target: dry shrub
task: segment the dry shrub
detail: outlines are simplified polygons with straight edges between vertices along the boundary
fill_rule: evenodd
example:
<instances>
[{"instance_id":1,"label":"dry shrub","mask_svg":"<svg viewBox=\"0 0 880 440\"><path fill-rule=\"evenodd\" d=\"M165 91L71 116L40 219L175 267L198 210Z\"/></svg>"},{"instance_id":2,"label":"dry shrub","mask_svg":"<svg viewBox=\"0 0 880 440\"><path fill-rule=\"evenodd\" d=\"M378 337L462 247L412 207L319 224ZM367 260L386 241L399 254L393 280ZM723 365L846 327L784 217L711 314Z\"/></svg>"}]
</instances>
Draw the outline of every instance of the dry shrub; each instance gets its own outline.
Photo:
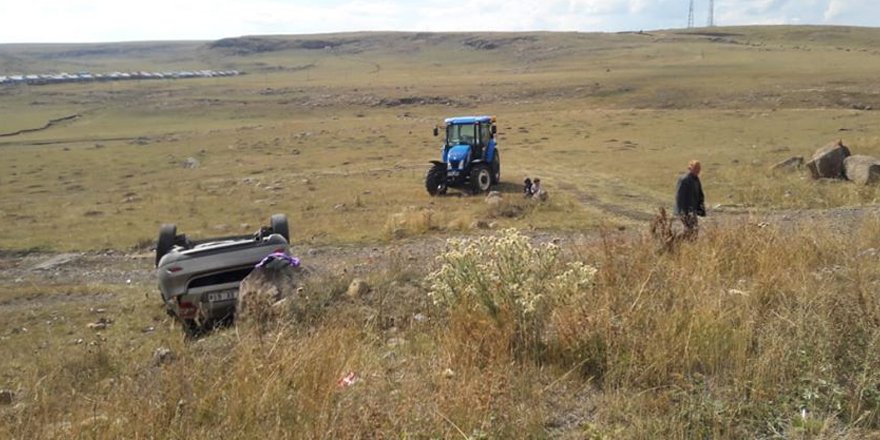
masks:
<instances>
[{"instance_id":1,"label":"dry shrub","mask_svg":"<svg viewBox=\"0 0 880 440\"><path fill-rule=\"evenodd\" d=\"M504 218L515 219L525 216L537 201L522 199L515 199L511 197L498 197L490 203L486 203L486 217L491 218Z\"/></svg>"},{"instance_id":2,"label":"dry shrub","mask_svg":"<svg viewBox=\"0 0 880 440\"><path fill-rule=\"evenodd\" d=\"M565 263L561 257L559 247L553 244L531 245L529 238L512 229L507 229L496 235L479 237L474 239L452 239L447 241L447 250L437 258L441 267L427 276L426 280L430 287L429 293L435 304L448 314L473 313L495 322L498 327L508 330L502 339L517 354L538 354L544 345L545 329L554 311L574 301L591 284L595 269L579 262Z\"/></svg>"},{"instance_id":3,"label":"dry shrub","mask_svg":"<svg viewBox=\"0 0 880 440\"><path fill-rule=\"evenodd\" d=\"M422 209L411 207L402 212L391 215L386 222L384 228L386 237L394 239L410 236L421 235L438 228L433 210L427 209Z\"/></svg>"}]
</instances>

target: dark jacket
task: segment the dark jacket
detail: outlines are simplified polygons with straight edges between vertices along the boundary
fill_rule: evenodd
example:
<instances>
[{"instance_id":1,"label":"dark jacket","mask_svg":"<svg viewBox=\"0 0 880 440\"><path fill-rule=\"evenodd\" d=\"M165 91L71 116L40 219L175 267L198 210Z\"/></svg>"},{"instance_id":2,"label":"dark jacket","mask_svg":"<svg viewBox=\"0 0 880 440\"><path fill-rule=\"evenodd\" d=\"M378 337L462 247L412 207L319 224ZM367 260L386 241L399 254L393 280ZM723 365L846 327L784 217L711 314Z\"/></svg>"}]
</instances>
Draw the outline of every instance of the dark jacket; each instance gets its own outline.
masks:
<instances>
[{"instance_id":1,"label":"dark jacket","mask_svg":"<svg viewBox=\"0 0 880 440\"><path fill-rule=\"evenodd\" d=\"M676 196L675 211L676 215L695 214L699 216L706 216L704 201L704 196L699 178L691 173L687 172L678 179L676 190Z\"/></svg>"}]
</instances>

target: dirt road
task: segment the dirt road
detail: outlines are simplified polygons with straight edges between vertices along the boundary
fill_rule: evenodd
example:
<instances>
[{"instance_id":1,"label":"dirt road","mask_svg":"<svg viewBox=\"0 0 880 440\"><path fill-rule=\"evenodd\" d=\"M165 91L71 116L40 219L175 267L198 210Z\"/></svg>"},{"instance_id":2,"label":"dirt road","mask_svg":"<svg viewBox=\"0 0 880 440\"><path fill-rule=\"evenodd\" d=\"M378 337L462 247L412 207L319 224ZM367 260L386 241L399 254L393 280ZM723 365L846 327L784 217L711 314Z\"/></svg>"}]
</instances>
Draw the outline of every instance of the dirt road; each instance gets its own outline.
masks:
<instances>
[{"instance_id":1,"label":"dirt road","mask_svg":"<svg viewBox=\"0 0 880 440\"><path fill-rule=\"evenodd\" d=\"M151 289L155 286L154 257L151 251L131 252L112 251L69 253L0 251L0 291L8 293L0 296L0 311L47 304L100 302L108 298L106 286L138 286ZM293 253L302 259L304 265L317 273L354 277L362 277L395 264L402 264L427 269L434 263L433 257L443 250L448 236L427 236L389 243L370 245L344 245L309 247L293 246ZM880 206L811 210L797 210L758 212L732 208L720 208L712 211L702 224L702 228L709 229L740 222L746 222L760 226L777 226L786 230L803 226L833 228L843 233L856 228L865 220L877 219L880 214ZM527 231L535 242L554 241L565 249L587 245L597 241L601 234L597 229L571 232ZM633 238L644 232L649 225L645 222L636 226L610 233ZM16 291L33 290L38 285L40 294L16 295ZM89 286L105 286L92 293L82 294L81 289L88 291ZM81 290L75 295L70 294L71 288ZM648 213L640 213L638 218L647 217Z\"/></svg>"}]
</instances>

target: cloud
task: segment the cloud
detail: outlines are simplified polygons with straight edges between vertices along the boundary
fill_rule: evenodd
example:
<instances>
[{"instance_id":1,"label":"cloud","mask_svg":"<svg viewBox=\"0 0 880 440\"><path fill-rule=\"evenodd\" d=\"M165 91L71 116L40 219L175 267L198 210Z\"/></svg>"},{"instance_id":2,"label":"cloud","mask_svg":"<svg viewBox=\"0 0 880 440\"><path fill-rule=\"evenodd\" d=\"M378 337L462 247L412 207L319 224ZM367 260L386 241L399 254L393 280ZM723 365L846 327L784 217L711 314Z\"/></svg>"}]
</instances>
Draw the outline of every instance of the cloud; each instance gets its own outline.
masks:
<instances>
[{"instance_id":1,"label":"cloud","mask_svg":"<svg viewBox=\"0 0 880 440\"><path fill-rule=\"evenodd\" d=\"M154 0L139 3L116 0L28 0L12 4L16 0L0 0L0 42L74 42L140 40L211 39L243 35L317 33L368 30L431 31L518 31L541 30L568 31L610 31L677 28L686 26L688 0L485 0L469 3L458 3L440 0ZM715 16L717 25L778 24L826 24L875 25L880 17L880 3L875 0L715 0ZM708 0L695 0L696 24L703 24L708 14Z\"/></svg>"}]
</instances>

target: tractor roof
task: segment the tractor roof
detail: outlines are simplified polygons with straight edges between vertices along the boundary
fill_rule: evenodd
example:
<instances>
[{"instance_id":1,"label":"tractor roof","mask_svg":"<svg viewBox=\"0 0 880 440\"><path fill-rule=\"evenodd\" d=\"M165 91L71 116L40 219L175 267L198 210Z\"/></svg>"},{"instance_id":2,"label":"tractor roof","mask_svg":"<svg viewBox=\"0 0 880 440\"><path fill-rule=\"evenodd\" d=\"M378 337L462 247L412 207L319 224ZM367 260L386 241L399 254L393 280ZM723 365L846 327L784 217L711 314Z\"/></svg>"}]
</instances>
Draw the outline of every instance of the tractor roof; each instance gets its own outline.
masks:
<instances>
[{"instance_id":1,"label":"tractor roof","mask_svg":"<svg viewBox=\"0 0 880 440\"><path fill-rule=\"evenodd\" d=\"M445 119L446 125L459 125L480 123L491 122L495 122L495 117L493 116L483 115L485 116L470 116L454 117Z\"/></svg>"}]
</instances>

